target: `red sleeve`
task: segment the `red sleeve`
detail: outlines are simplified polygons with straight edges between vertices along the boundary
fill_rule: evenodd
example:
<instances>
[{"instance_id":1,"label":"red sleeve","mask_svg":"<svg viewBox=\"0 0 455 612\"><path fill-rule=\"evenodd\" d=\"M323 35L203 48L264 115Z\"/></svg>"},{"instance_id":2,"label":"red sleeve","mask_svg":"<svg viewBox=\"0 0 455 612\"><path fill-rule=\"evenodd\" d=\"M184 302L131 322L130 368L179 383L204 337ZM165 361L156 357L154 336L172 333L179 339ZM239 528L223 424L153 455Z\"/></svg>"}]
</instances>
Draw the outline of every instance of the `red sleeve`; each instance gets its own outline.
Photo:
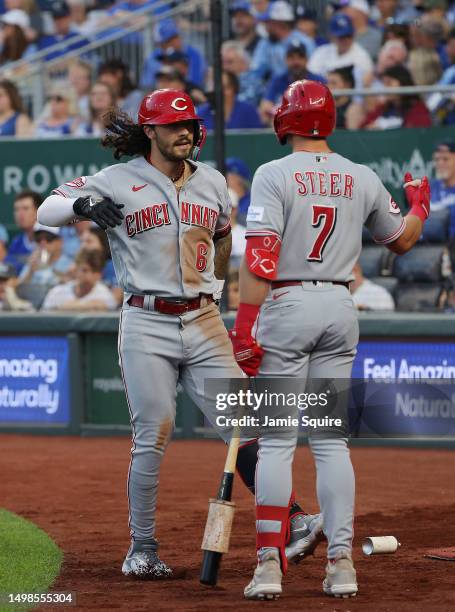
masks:
<instances>
[{"instance_id":1,"label":"red sleeve","mask_svg":"<svg viewBox=\"0 0 455 612\"><path fill-rule=\"evenodd\" d=\"M424 102L419 100L409 109L404 118L404 122L403 127L407 128L414 127L431 127L432 123L432 119L429 111L427 107Z\"/></svg>"}]
</instances>

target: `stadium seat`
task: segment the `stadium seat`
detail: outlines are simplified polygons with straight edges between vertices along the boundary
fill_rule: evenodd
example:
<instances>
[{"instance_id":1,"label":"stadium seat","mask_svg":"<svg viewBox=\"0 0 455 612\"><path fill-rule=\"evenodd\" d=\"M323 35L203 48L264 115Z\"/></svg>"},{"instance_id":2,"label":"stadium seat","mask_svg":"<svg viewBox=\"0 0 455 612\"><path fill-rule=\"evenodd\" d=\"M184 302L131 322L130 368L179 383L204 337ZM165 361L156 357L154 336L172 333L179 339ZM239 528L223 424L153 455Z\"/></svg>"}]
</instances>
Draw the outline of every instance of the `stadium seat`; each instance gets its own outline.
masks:
<instances>
[{"instance_id":1,"label":"stadium seat","mask_svg":"<svg viewBox=\"0 0 455 612\"><path fill-rule=\"evenodd\" d=\"M365 246L362 250L359 261L364 275L369 278L374 276L378 276L382 274L383 262L387 252L385 248L381 246Z\"/></svg>"},{"instance_id":2,"label":"stadium seat","mask_svg":"<svg viewBox=\"0 0 455 612\"><path fill-rule=\"evenodd\" d=\"M428 246L422 245L417 247L400 257L396 257L393 267L393 275L397 277L401 282L438 282L443 278L442 269L444 247L440 246Z\"/></svg>"},{"instance_id":3,"label":"stadium seat","mask_svg":"<svg viewBox=\"0 0 455 612\"><path fill-rule=\"evenodd\" d=\"M410 311L417 312L438 310L438 302L443 286L439 283L399 283L396 289L395 294L396 311Z\"/></svg>"},{"instance_id":4,"label":"stadium seat","mask_svg":"<svg viewBox=\"0 0 455 612\"><path fill-rule=\"evenodd\" d=\"M421 242L438 243L445 243L448 239L448 233L450 221L450 212L448 208L443 210L431 212L430 216L425 223L421 238Z\"/></svg>"},{"instance_id":5,"label":"stadium seat","mask_svg":"<svg viewBox=\"0 0 455 612\"><path fill-rule=\"evenodd\" d=\"M374 277L369 280L383 287L394 297L396 288L398 284L398 280L394 277L390 276L377 276L379 277Z\"/></svg>"}]
</instances>

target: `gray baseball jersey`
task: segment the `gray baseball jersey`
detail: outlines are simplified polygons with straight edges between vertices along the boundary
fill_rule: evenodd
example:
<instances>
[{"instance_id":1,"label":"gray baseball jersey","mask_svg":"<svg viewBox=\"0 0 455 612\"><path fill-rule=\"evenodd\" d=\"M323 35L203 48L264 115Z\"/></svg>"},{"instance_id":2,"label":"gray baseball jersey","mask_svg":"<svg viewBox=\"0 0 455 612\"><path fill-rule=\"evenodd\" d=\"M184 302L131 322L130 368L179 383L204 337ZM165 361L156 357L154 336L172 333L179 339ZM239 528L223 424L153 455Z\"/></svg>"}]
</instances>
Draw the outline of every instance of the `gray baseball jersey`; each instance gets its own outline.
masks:
<instances>
[{"instance_id":1,"label":"gray baseball jersey","mask_svg":"<svg viewBox=\"0 0 455 612\"><path fill-rule=\"evenodd\" d=\"M125 292L127 298L132 294L151 294L167 297L196 297L201 293L212 294L215 290L213 237L215 233L223 234L229 228L231 204L225 179L218 171L207 165L199 162L189 162L196 168L178 193L172 181L143 158L136 158L126 163L122 163L107 167L93 176L81 177L58 187L54 192L60 195L73 198L90 195L96 197L110 197L115 203L124 204L123 213L125 217L123 224L107 231L115 270L119 284Z\"/></svg>"},{"instance_id":2,"label":"gray baseball jersey","mask_svg":"<svg viewBox=\"0 0 455 612\"><path fill-rule=\"evenodd\" d=\"M282 243L276 280L327 280L346 281L352 279L352 270L361 252L362 225L366 225L377 243L386 244L395 240L404 231L405 223L399 208L376 174L368 167L354 163L336 153L296 152L281 159L264 164L256 172L253 180L250 205L247 218L247 236L278 236Z\"/></svg>"}]
</instances>

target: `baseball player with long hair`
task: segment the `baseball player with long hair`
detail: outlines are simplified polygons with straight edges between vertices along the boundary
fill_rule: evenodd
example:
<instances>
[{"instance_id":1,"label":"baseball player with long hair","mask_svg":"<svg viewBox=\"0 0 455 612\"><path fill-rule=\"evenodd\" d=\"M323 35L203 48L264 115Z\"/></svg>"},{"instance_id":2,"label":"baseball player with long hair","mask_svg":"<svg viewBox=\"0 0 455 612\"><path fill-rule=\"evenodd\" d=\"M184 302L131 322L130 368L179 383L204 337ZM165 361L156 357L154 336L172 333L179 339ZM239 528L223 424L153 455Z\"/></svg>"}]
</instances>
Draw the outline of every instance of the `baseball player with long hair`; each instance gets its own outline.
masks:
<instances>
[{"instance_id":1,"label":"baseball player with long hair","mask_svg":"<svg viewBox=\"0 0 455 612\"><path fill-rule=\"evenodd\" d=\"M114 157L131 156L133 160L105 168L93 176L80 177L56 188L38 210L40 222L52 226L61 226L82 219L90 219L107 231L117 279L125 294L119 329L119 358L133 430L133 442L127 488L131 545L122 567L123 574L150 579L171 576L171 569L157 556L158 545L155 535L155 517L159 471L163 455L173 430L176 406L176 388L179 381L197 405L209 412L216 399L205 396L204 380L211 378L229 379L245 377L233 358L232 347L216 304L219 299L231 249L230 220L231 205L224 177L213 168L194 159L204 142L204 130L188 94L175 90L157 90L143 98L136 124L123 113L113 111L109 118L103 145L113 150ZM303 557L314 549L321 535L320 516L305 515L296 503L288 512L290 557ZM253 493L257 444L244 444L239 453L239 472Z\"/></svg>"},{"instance_id":2,"label":"baseball player with long hair","mask_svg":"<svg viewBox=\"0 0 455 612\"><path fill-rule=\"evenodd\" d=\"M303 381L349 379L359 337L357 315L349 290L353 267L361 251L363 224L367 226L377 243L385 245L396 254L406 253L418 241L429 212L430 191L427 178L414 181L409 173L405 177L406 196L411 207L405 218L376 174L368 167L354 163L331 150L326 140L336 125L336 112L333 97L325 85L304 79L289 86L275 115L274 128L280 142L290 144L293 153L260 167L254 176L247 222L247 248L240 270L240 304L231 337L237 362L248 375L266 377L297 377ZM295 438L264 436L259 439L259 456L256 475L256 519L258 562L253 578L245 589L245 597L263 599L279 596L286 565L285 545L289 506L292 500L291 472L297 432ZM328 560L323 587L324 593L334 596L353 596L358 592L356 573L351 558L354 511L354 476L346 436L318 436L310 434L309 439L317 470L317 493L328 543Z\"/></svg>"}]
</instances>

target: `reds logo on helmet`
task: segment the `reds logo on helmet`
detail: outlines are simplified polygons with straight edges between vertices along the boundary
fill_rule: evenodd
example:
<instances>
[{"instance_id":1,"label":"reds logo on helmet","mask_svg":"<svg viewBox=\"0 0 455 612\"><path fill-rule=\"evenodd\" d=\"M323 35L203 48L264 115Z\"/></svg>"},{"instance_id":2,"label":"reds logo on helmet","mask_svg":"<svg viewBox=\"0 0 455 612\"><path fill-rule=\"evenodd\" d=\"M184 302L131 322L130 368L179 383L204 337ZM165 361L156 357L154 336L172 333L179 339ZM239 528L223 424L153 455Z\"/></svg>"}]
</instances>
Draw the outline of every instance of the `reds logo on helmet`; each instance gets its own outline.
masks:
<instances>
[{"instance_id":1,"label":"reds logo on helmet","mask_svg":"<svg viewBox=\"0 0 455 612\"><path fill-rule=\"evenodd\" d=\"M191 120L199 122L200 120L196 113L192 99L186 92L178 90L164 89L162 90L157 90L144 97L138 113L138 123L141 125L164 125L182 121Z\"/></svg>"},{"instance_id":2,"label":"reds logo on helmet","mask_svg":"<svg viewBox=\"0 0 455 612\"><path fill-rule=\"evenodd\" d=\"M184 98L178 97L180 98L177 98L171 102L171 107L179 111L184 111L188 109L188 104L186 104L186 102L185 98ZM184 103L183 105L178 105L179 101Z\"/></svg>"},{"instance_id":3,"label":"reds logo on helmet","mask_svg":"<svg viewBox=\"0 0 455 612\"><path fill-rule=\"evenodd\" d=\"M336 124L336 109L333 97L328 87L319 82L308 80L301 80L291 84L284 93L282 102L276 112L274 119L274 129L281 144L285 144L289 135L298 135L306 137L314 137L325 138L333 132Z\"/></svg>"}]
</instances>

